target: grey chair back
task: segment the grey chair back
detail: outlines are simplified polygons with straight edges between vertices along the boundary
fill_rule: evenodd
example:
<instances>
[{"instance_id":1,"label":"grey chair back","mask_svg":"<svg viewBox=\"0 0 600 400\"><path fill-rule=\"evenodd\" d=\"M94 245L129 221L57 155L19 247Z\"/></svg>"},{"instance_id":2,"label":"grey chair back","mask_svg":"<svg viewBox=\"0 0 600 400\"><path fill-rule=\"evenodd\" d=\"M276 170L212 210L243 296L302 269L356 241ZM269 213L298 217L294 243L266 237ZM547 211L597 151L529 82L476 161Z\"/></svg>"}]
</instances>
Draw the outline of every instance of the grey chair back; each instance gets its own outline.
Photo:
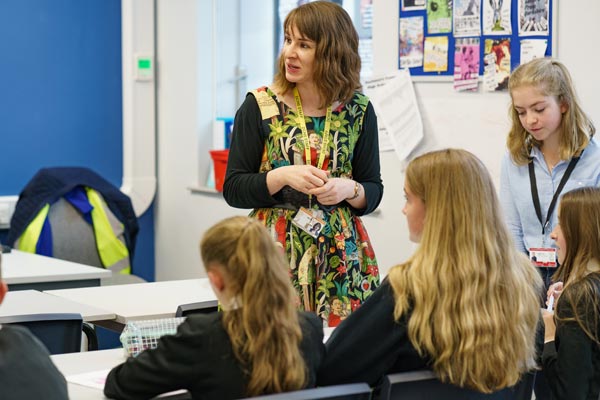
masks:
<instances>
[{"instance_id":1,"label":"grey chair back","mask_svg":"<svg viewBox=\"0 0 600 400\"><path fill-rule=\"evenodd\" d=\"M97 247L93 227L82 218L80 212L73 207L70 203L62 197L50 206L48 217L53 231L53 257L86 265L104 268ZM123 284L142 283L146 281L136 275L113 273L113 277L103 280L102 286ZM116 235L121 241L125 242L123 225L108 207L103 207L108 219Z\"/></svg>"},{"instance_id":2,"label":"grey chair back","mask_svg":"<svg viewBox=\"0 0 600 400\"><path fill-rule=\"evenodd\" d=\"M508 388L489 394L479 392L469 389L460 387L447 383L441 382L432 371L414 371L387 375L381 388L380 399L385 400L429 400L431 399L442 400L529 400L532 398L533 380L533 374L525 374L519 383L512 388Z\"/></svg>"},{"instance_id":3,"label":"grey chair back","mask_svg":"<svg viewBox=\"0 0 600 400\"><path fill-rule=\"evenodd\" d=\"M258 400L370 400L371 396L371 389L367 383L356 383L352 384L335 385L313 388L290 392L258 396L247 399Z\"/></svg>"},{"instance_id":4,"label":"grey chair back","mask_svg":"<svg viewBox=\"0 0 600 400\"><path fill-rule=\"evenodd\" d=\"M0 324L12 324L22 326L26 328L43 343L48 350L50 354L58 354L79 352L81 348L82 328L83 322L81 314L61 313L54 313L50 314L38 314L7 316L0 318Z\"/></svg>"},{"instance_id":5,"label":"grey chair back","mask_svg":"<svg viewBox=\"0 0 600 400\"><path fill-rule=\"evenodd\" d=\"M183 317L188 315L201 313L202 314L206 314L218 311L218 300L210 300L208 301L198 302L179 305L176 311L176 317Z\"/></svg>"}]
</instances>

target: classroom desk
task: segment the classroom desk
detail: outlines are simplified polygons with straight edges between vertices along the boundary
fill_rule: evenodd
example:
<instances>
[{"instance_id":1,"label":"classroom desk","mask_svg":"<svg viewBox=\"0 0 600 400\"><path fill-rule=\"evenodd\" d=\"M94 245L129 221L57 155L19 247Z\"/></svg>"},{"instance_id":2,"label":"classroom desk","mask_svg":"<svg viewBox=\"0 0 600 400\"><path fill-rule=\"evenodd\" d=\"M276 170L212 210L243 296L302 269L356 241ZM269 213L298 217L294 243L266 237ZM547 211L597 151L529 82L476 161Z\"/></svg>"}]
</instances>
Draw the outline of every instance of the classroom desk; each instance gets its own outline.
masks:
<instances>
[{"instance_id":1,"label":"classroom desk","mask_svg":"<svg viewBox=\"0 0 600 400\"><path fill-rule=\"evenodd\" d=\"M182 304L213 300L217 300L207 278L196 279L133 284L45 291L45 293L64 298L75 302L94 306L98 305L116 314L116 320L98 321L94 324L113 330L121 332L128 320L144 320L174 317L178 306Z\"/></svg>"},{"instance_id":2,"label":"classroom desk","mask_svg":"<svg viewBox=\"0 0 600 400\"><path fill-rule=\"evenodd\" d=\"M50 357L59 370L66 377L68 385L69 398L73 400L95 400L106 399L101 389L74 383L80 374L92 373L95 381L102 381L102 387L105 378L100 378L105 374L97 372L107 371L106 373L115 366L125 361L126 357L124 350L120 348L115 349L54 355ZM180 390L158 396L158 398L165 398L173 400L178 399L190 399L188 392L184 390Z\"/></svg>"},{"instance_id":3,"label":"classroom desk","mask_svg":"<svg viewBox=\"0 0 600 400\"><path fill-rule=\"evenodd\" d=\"M41 290L61 289L94 286L99 286L102 279L111 278L112 271L58 259L20 251L14 249L9 253L2 254L2 277L12 291L32 289Z\"/></svg>"},{"instance_id":4,"label":"classroom desk","mask_svg":"<svg viewBox=\"0 0 600 400\"><path fill-rule=\"evenodd\" d=\"M69 398L75 400L92 400L105 399L101 389L94 388L69 382L69 376L103 370L108 370L122 362L126 359L124 351L121 347L116 349L103 350L55 355L51 356L53 362L68 381Z\"/></svg>"},{"instance_id":5,"label":"classroom desk","mask_svg":"<svg viewBox=\"0 0 600 400\"><path fill-rule=\"evenodd\" d=\"M8 292L0 308L0 317L23 315L53 313L74 313L81 314L84 322L91 322L116 319L116 315L112 312L90 305L78 303L73 301L33 290L21 290L23 291Z\"/></svg>"}]
</instances>

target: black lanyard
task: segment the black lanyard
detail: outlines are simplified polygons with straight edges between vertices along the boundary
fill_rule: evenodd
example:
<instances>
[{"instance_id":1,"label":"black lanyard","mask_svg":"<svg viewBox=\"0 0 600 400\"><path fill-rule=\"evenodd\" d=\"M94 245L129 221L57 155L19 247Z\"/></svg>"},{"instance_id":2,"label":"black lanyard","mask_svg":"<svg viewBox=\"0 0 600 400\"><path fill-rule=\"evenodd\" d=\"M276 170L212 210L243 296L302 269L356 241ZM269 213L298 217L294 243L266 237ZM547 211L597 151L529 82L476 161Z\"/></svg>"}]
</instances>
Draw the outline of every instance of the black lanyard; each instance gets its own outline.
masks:
<instances>
[{"instance_id":1,"label":"black lanyard","mask_svg":"<svg viewBox=\"0 0 600 400\"><path fill-rule=\"evenodd\" d=\"M536 177L534 172L533 157L528 165L532 197L537 217L542 227L542 235L545 235L545 230L549 224L551 215L556 205L557 200L561 192L578 162L581 156L581 153L580 156L572 158L562 178L549 206L546 217L545 224L542 219L541 208L537 187Z\"/></svg>"}]
</instances>

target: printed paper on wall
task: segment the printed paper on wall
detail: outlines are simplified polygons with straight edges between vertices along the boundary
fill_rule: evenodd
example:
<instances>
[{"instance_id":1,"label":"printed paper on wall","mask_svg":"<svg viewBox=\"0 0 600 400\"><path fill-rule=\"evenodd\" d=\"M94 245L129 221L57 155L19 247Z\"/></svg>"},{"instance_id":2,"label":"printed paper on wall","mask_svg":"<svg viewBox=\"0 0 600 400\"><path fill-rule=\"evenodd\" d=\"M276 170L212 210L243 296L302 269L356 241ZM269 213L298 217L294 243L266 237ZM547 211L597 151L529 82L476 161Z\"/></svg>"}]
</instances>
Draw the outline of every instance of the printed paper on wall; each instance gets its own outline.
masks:
<instances>
[{"instance_id":1,"label":"printed paper on wall","mask_svg":"<svg viewBox=\"0 0 600 400\"><path fill-rule=\"evenodd\" d=\"M509 35L512 33L511 10L511 0L484 0L483 5L483 29L485 35Z\"/></svg>"},{"instance_id":2,"label":"printed paper on wall","mask_svg":"<svg viewBox=\"0 0 600 400\"><path fill-rule=\"evenodd\" d=\"M454 73L454 90L461 91L469 90L474 91L478 89L479 67L480 41L479 38L463 38L455 40Z\"/></svg>"},{"instance_id":3,"label":"printed paper on wall","mask_svg":"<svg viewBox=\"0 0 600 400\"><path fill-rule=\"evenodd\" d=\"M534 35L549 35L549 0L519 0L518 4L519 20L519 35L523 36Z\"/></svg>"},{"instance_id":4,"label":"printed paper on wall","mask_svg":"<svg viewBox=\"0 0 600 400\"><path fill-rule=\"evenodd\" d=\"M480 26L481 24L480 14L481 4L481 0L454 0L453 6L454 8L453 12L454 18L454 37L480 36L481 32Z\"/></svg>"},{"instance_id":5,"label":"printed paper on wall","mask_svg":"<svg viewBox=\"0 0 600 400\"><path fill-rule=\"evenodd\" d=\"M451 32L452 26L452 0L428 0L427 5L427 26L429 34L442 33L447 33Z\"/></svg>"},{"instance_id":6,"label":"printed paper on wall","mask_svg":"<svg viewBox=\"0 0 600 400\"><path fill-rule=\"evenodd\" d=\"M511 60L510 45L510 38L501 38L497 39L486 39L484 53L484 77L483 82L485 91L494 91L505 90L508 85L508 81L510 73Z\"/></svg>"},{"instance_id":7,"label":"printed paper on wall","mask_svg":"<svg viewBox=\"0 0 600 400\"><path fill-rule=\"evenodd\" d=\"M541 58L545 57L546 50L548 41L545 39L525 39L520 41L520 64L526 63L536 58Z\"/></svg>"},{"instance_id":8,"label":"printed paper on wall","mask_svg":"<svg viewBox=\"0 0 600 400\"><path fill-rule=\"evenodd\" d=\"M426 37L424 47L424 57L423 70L426 72L443 72L448 70L448 36L432 36L430 37Z\"/></svg>"},{"instance_id":9,"label":"printed paper on wall","mask_svg":"<svg viewBox=\"0 0 600 400\"><path fill-rule=\"evenodd\" d=\"M421 15L416 17L400 18L399 25L399 64L400 68L404 68L419 67L423 65L423 49L424 27L424 19Z\"/></svg>"}]
</instances>

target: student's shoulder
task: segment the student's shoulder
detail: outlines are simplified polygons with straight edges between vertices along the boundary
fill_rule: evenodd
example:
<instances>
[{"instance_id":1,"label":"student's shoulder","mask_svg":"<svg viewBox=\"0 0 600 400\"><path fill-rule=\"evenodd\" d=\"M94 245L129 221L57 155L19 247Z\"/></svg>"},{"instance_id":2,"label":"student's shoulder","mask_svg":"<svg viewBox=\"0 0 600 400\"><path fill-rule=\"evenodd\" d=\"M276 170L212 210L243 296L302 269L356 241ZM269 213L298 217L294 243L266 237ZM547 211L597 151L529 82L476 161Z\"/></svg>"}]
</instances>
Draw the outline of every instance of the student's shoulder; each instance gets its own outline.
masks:
<instances>
[{"instance_id":1,"label":"student's shoulder","mask_svg":"<svg viewBox=\"0 0 600 400\"><path fill-rule=\"evenodd\" d=\"M587 155L592 155L597 156L600 152L600 144L595 136L593 136L590 140L584 151L584 156ZM595 158L597 157L593 157L591 158Z\"/></svg>"},{"instance_id":2,"label":"student's shoulder","mask_svg":"<svg viewBox=\"0 0 600 400\"><path fill-rule=\"evenodd\" d=\"M299 318L301 326L305 329L310 328L310 329L322 332L323 323L321 318L314 313L313 312L299 311Z\"/></svg>"},{"instance_id":3,"label":"student's shoulder","mask_svg":"<svg viewBox=\"0 0 600 400\"><path fill-rule=\"evenodd\" d=\"M222 313L217 312L206 314L195 314L189 315L186 319L178 328L178 334L185 336L192 336L199 337L207 335L211 335L218 331L220 332L224 331L221 320Z\"/></svg>"},{"instance_id":4,"label":"student's shoulder","mask_svg":"<svg viewBox=\"0 0 600 400\"><path fill-rule=\"evenodd\" d=\"M589 274L582 278L565 286L556 308L556 312L559 318L565 320L569 320L574 318L576 314L582 317L586 318L590 317L590 311L595 309L597 314L597 299L593 296L585 295L591 293L596 293L600 292L600 273L595 272Z\"/></svg>"}]
</instances>

